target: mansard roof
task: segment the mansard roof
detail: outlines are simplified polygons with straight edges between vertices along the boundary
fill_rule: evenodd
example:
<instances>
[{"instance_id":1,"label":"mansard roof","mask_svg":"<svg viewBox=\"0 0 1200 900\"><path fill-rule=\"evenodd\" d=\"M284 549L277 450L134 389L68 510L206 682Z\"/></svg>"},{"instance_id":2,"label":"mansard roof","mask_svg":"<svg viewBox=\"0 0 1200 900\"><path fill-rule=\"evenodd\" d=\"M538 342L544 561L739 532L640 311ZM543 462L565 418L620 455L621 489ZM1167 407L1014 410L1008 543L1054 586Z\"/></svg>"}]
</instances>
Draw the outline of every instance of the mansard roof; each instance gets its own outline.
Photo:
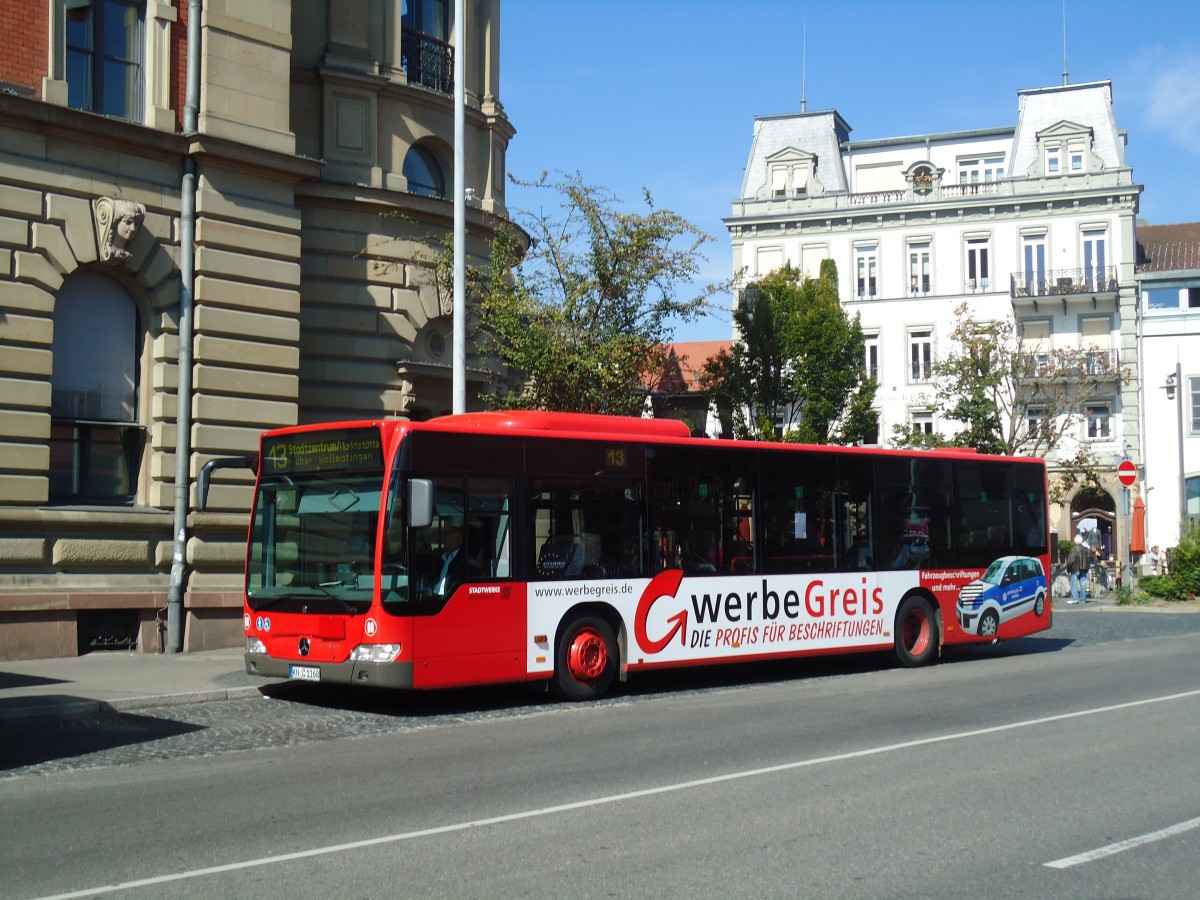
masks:
<instances>
[{"instance_id":1,"label":"mansard roof","mask_svg":"<svg viewBox=\"0 0 1200 900\"><path fill-rule=\"evenodd\" d=\"M1043 133L1055 134L1069 127L1091 129L1093 141L1091 152L1108 169L1125 168L1124 140L1116 125L1113 112L1111 81L1097 82L1018 91L1018 119L1008 171L1013 176L1023 176L1037 163L1039 155L1038 139Z\"/></svg>"},{"instance_id":2,"label":"mansard roof","mask_svg":"<svg viewBox=\"0 0 1200 900\"><path fill-rule=\"evenodd\" d=\"M848 139L851 128L834 109L817 112L756 117L754 136L740 194L741 198L751 199L768 184L767 161L790 149L810 154L816 158L815 176L829 191L845 191L847 187L841 156L840 144Z\"/></svg>"}]
</instances>

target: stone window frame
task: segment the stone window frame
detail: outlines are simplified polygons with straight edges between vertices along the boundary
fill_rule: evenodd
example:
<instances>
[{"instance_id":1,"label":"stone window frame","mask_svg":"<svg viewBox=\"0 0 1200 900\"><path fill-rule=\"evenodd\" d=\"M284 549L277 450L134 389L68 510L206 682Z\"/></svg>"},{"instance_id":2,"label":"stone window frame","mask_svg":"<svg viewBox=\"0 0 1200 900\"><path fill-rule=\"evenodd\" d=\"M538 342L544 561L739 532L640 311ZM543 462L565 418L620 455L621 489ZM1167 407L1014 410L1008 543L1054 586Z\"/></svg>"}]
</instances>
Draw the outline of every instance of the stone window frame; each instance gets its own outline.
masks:
<instances>
[{"instance_id":1,"label":"stone window frame","mask_svg":"<svg viewBox=\"0 0 1200 900\"><path fill-rule=\"evenodd\" d=\"M144 42L142 65L144 102L141 121L136 123L159 131L174 132L177 123L171 93L171 26L178 21L178 11L166 0L144 0ZM50 5L48 27L48 50L49 74L42 79L42 98L45 102L64 107L68 105L68 84L66 78L66 13L74 0L48 0Z\"/></svg>"},{"instance_id":2,"label":"stone window frame","mask_svg":"<svg viewBox=\"0 0 1200 900\"><path fill-rule=\"evenodd\" d=\"M931 383L933 376L933 366L936 360L936 346L935 329L933 325L912 325L907 330L908 357L907 362L907 380L909 384L922 385Z\"/></svg>"},{"instance_id":3,"label":"stone window frame","mask_svg":"<svg viewBox=\"0 0 1200 900\"><path fill-rule=\"evenodd\" d=\"M72 275L81 274L109 279L114 295L126 298L133 318L132 371L134 377L131 418L97 416L91 411L67 412L51 410L53 428L69 427L76 433L70 446L72 454L79 449L95 449L94 440L103 432L113 432L123 446L130 484L128 493L112 494L95 493L81 485L73 486L70 492L50 492L46 502L52 506L102 505L107 506L137 506L144 502L150 452L146 422L151 394L146 388L151 378L153 343L147 324L152 313L144 293L136 283L120 273L92 266L78 268ZM73 465L76 478L80 474L78 458ZM63 438L51 435L51 448ZM56 322L60 314L57 301L55 307ZM87 467L91 460L83 460L83 466Z\"/></svg>"},{"instance_id":4,"label":"stone window frame","mask_svg":"<svg viewBox=\"0 0 1200 900\"><path fill-rule=\"evenodd\" d=\"M443 155L433 141L423 140L413 143L406 152L402 165L402 173L404 177L405 190L409 193L444 201L452 199L452 179L447 177L447 169ZM410 158L416 159L429 173L442 183L438 191L438 185L414 185L409 183L408 175Z\"/></svg>"},{"instance_id":5,"label":"stone window frame","mask_svg":"<svg viewBox=\"0 0 1200 900\"><path fill-rule=\"evenodd\" d=\"M864 240L855 242L852 249L853 257L854 298L858 300L871 300L881 296L880 240Z\"/></svg>"},{"instance_id":6,"label":"stone window frame","mask_svg":"<svg viewBox=\"0 0 1200 900\"><path fill-rule=\"evenodd\" d=\"M1083 419L1084 437L1085 442L1101 442L1113 440L1114 426L1113 419L1115 415L1112 402L1104 400L1085 403Z\"/></svg>"}]
</instances>

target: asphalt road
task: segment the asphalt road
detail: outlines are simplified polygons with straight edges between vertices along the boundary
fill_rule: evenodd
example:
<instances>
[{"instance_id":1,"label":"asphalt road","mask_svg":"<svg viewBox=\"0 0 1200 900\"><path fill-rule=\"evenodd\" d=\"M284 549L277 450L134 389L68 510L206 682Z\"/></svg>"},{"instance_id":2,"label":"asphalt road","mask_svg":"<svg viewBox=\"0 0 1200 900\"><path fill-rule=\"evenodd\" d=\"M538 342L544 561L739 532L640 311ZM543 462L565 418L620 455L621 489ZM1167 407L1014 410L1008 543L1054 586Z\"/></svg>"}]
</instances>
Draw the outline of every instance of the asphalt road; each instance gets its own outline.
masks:
<instances>
[{"instance_id":1,"label":"asphalt road","mask_svg":"<svg viewBox=\"0 0 1200 900\"><path fill-rule=\"evenodd\" d=\"M7 721L0 749L0 897L87 896L107 891L121 896L604 897L1194 897L1200 869L1200 616L1067 609L1048 633L997 647L975 648L924 670L895 670L872 658L646 676L610 701L562 706L522 691L478 691L411 697L278 686L267 699L61 719Z\"/></svg>"}]
</instances>

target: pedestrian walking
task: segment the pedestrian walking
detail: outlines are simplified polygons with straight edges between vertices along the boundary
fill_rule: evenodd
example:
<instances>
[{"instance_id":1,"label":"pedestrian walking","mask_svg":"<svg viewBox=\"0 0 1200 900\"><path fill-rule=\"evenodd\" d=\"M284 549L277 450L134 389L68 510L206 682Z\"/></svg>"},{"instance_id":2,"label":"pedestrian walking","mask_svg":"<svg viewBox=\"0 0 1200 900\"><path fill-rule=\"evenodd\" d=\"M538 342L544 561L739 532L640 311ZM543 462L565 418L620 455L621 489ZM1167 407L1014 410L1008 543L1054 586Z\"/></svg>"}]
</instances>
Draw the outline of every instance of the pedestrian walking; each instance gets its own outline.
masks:
<instances>
[{"instance_id":1,"label":"pedestrian walking","mask_svg":"<svg viewBox=\"0 0 1200 900\"><path fill-rule=\"evenodd\" d=\"M1071 597L1069 604L1086 603L1086 583L1091 563L1091 556L1080 535L1076 535L1074 545L1068 555L1066 564L1070 579Z\"/></svg>"}]
</instances>

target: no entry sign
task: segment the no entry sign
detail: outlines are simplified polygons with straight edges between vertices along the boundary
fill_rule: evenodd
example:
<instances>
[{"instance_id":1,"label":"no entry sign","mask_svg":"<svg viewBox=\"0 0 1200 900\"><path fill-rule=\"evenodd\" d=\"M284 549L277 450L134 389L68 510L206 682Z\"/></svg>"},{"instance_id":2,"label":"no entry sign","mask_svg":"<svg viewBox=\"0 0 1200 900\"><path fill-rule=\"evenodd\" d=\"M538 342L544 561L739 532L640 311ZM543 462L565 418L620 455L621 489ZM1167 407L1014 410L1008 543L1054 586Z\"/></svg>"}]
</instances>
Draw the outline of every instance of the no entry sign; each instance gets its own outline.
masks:
<instances>
[{"instance_id":1,"label":"no entry sign","mask_svg":"<svg viewBox=\"0 0 1200 900\"><path fill-rule=\"evenodd\" d=\"M1124 460L1119 465L1117 471L1118 478L1122 485L1127 487L1131 486L1135 483L1137 476L1136 466L1129 460Z\"/></svg>"}]
</instances>

